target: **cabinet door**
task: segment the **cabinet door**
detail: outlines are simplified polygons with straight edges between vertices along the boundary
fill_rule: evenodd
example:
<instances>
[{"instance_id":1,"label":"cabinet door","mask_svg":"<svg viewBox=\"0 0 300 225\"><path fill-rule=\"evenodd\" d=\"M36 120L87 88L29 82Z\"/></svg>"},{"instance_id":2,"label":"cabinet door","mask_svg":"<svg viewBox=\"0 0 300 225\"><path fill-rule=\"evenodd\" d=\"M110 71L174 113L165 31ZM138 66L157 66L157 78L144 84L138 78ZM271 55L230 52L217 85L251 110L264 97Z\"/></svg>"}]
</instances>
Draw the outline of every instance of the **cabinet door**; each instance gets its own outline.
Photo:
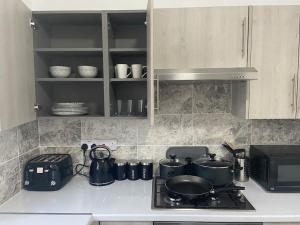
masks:
<instances>
[{"instance_id":1,"label":"cabinet door","mask_svg":"<svg viewBox=\"0 0 300 225\"><path fill-rule=\"evenodd\" d=\"M300 16L299 17L299 31L298 36L299 40L298 51L298 63L297 80L297 93L296 98L297 96L296 100L297 104L296 117L298 119L300 119ZM300 15L300 11L300 7L297 7L297 14Z\"/></svg>"},{"instance_id":2,"label":"cabinet door","mask_svg":"<svg viewBox=\"0 0 300 225\"><path fill-rule=\"evenodd\" d=\"M32 31L29 24L31 13L21 0L0 0L0 47L1 51L0 56L1 71L0 76L0 107L1 129L5 129L10 128L35 119L36 117L33 108L35 100L35 88L33 62L33 48Z\"/></svg>"},{"instance_id":3,"label":"cabinet door","mask_svg":"<svg viewBox=\"0 0 300 225\"><path fill-rule=\"evenodd\" d=\"M298 58L299 24L299 7L295 6L258 6L253 8L252 42L251 65L258 70L259 78L258 80L250 82L250 94L249 119L291 119L295 118L296 106L295 99L297 76Z\"/></svg>"},{"instance_id":4,"label":"cabinet door","mask_svg":"<svg viewBox=\"0 0 300 225\"><path fill-rule=\"evenodd\" d=\"M152 126L154 123L154 98L155 100L154 93L154 81L153 60L153 0L149 0L148 2L147 13L147 69L148 75L147 80L148 78L147 85L148 85L147 89L148 93L148 98L147 96L148 101L147 112L150 123Z\"/></svg>"},{"instance_id":5,"label":"cabinet door","mask_svg":"<svg viewBox=\"0 0 300 225\"><path fill-rule=\"evenodd\" d=\"M191 8L169 9L154 9L154 69L169 68L202 68L225 67L243 67L247 65L247 46L248 24L248 7L213 7L209 8Z\"/></svg>"}]
</instances>

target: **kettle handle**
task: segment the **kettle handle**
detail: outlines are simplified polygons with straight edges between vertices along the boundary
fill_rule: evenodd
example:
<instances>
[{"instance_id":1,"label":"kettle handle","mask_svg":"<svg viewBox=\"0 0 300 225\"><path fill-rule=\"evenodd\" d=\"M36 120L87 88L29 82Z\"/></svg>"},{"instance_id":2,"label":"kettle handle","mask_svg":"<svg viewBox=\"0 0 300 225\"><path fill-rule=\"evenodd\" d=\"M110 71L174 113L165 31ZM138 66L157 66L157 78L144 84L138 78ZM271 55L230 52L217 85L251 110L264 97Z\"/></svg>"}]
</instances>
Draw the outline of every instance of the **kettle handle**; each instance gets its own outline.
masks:
<instances>
[{"instance_id":1,"label":"kettle handle","mask_svg":"<svg viewBox=\"0 0 300 225\"><path fill-rule=\"evenodd\" d=\"M89 156L91 160L95 158L93 154L94 154L96 150L100 148L106 150L108 153L108 157L106 158L110 158L111 157L111 153L109 148L105 145L104 144L102 145L94 145L91 150Z\"/></svg>"}]
</instances>

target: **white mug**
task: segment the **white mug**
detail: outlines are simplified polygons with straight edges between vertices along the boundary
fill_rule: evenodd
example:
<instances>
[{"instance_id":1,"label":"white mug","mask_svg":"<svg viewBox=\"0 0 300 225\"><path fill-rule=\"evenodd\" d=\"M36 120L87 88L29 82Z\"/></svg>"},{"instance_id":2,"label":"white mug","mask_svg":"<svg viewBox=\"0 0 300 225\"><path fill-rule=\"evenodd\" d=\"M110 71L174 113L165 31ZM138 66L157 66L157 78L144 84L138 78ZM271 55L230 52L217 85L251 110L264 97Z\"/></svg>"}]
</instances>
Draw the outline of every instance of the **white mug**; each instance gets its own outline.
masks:
<instances>
[{"instance_id":1,"label":"white mug","mask_svg":"<svg viewBox=\"0 0 300 225\"><path fill-rule=\"evenodd\" d=\"M143 69L147 68L146 66L142 66L142 64L132 64L131 67L132 74L134 79L144 78L147 73L147 70L146 72L142 74Z\"/></svg>"},{"instance_id":2,"label":"white mug","mask_svg":"<svg viewBox=\"0 0 300 225\"><path fill-rule=\"evenodd\" d=\"M116 65L115 66L115 74L117 78L121 78L122 79L127 78L131 75L131 71L130 67L126 64L118 64Z\"/></svg>"}]
</instances>

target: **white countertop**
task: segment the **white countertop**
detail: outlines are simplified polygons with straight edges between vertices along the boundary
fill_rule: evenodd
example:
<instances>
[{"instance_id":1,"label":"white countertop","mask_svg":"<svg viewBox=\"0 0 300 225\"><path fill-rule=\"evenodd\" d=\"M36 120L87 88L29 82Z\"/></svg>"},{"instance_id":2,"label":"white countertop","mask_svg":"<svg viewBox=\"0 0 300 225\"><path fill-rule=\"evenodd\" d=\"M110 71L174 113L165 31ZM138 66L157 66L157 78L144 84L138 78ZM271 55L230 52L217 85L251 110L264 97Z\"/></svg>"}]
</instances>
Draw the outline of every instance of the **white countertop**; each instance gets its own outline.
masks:
<instances>
[{"instance_id":1,"label":"white countertop","mask_svg":"<svg viewBox=\"0 0 300 225\"><path fill-rule=\"evenodd\" d=\"M271 193L265 192L262 188L252 181L242 184L246 187L244 194L255 208L255 211L223 210L210 210L206 209L198 210L159 210L151 209L152 191L152 181L120 181L108 186L100 187L90 186L86 178L80 177L75 177L61 190L54 192L31 192L23 190L11 199L0 206L0 213L24 213L47 214L91 214L94 220L103 221L192 221L215 222L300 222L300 194L291 194Z\"/></svg>"}]
</instances>

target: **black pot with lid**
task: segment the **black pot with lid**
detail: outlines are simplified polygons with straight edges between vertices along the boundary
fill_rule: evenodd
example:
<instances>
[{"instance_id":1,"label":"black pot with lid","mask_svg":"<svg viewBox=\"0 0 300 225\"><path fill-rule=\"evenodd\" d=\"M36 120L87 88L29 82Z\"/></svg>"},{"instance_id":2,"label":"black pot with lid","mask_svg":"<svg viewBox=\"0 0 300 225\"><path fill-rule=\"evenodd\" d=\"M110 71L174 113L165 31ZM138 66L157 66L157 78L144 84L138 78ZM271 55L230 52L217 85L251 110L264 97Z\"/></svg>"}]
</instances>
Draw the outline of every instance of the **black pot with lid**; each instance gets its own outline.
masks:
<instances>
[{"instance_id":1,"label":"black pot with lid","mask_svg":"<svg viewBox=\"0 0 300 225\"><path fill-rule=\"evenodd\" d=\"M202 160L198 160L193 162L196 175L204 178L211 182L214 186L222 186L231 185L233 181L234 170L233 169L233 164L232 162L220 159L215 159L216 155L214 154L209 154L210 159Z\"/></svg>"},{"instance_id":2,"label":"black pot with lid","mask_svg":"<svg viewBox=\"0 0 300 225\"><path fill-rule=\"evenodd\" d=\"M171 154L173 155L170 155L170 159L166 159L160 160L159 164L160 176L160 177L164 179L168 179L172 177L180 175L184 175L185 171L186 162L179 159L177 159L175 154Z\"/></svg>"}]
</instances>

